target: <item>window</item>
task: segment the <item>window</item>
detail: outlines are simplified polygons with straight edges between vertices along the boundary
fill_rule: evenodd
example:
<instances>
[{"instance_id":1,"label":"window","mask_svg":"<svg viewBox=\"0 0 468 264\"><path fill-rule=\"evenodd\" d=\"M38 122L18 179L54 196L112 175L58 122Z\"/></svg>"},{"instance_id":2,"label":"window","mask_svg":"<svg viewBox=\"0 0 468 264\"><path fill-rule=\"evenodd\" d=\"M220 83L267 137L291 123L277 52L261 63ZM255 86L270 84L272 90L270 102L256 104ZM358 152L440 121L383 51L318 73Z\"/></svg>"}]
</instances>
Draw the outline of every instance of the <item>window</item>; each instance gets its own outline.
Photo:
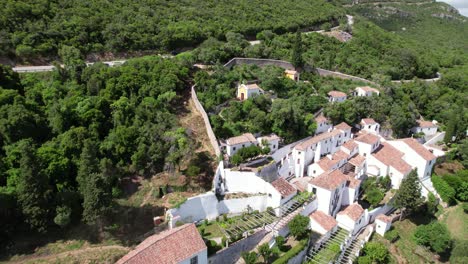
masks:
<instances>
[{"instance_id":1,"label":"window","mask_svg":"<svg viewBox=\"0 0 468 264\"><path fill-rule=\"evenodd\" d=\"M233 147L233 151L237 150L236 149L236 147Z\"/></svg>"},{"instance_id":2,"label":"window","mask_svg":"<svg viewBox=\"0 0 468 264\"><path fill-rule=\"evenodd\" d=\"M347 132L345 132L345 138L347 136Z\"/></svg>"},{"instance_id":3,"label":"window","mask_svg":"<svg viewBox=\"0 0 468 264\"><path fill-rule=\"evenodd\" d=\"M192 257L190 260L190 264L198 264L198 256L194 256L196 257Z\"/></svg>"},{"instance_id":4,"label":"window","mask_svg":"<svg viewBox=\"0 0 468 264\"><path fill-rule=\"evenodd\" d=\"M316 174L316 170L313 170L313 174Z\"/></svg>"},{"instance_id":5,"label":"window","mask_svg":"<svg viewBox=\"0 0 468 264\"><path fill-rule=\"evenodd\" d=\"M297 164L300 164L300 159L298 159L297 162Z\"/></svg>"},{"instance_id":6,"label":"window","mask_svg":"<svg viewBox=\"0 0 468 264\"><path fill-rule=\"evenodd\" d=\"M242 146L243 147L245 147L244 143Z\"/></svg>"},{"instance_id":7,"label":"window","mask_svg":"<svg viewBox=\"0 0 468 264\"><path fill-rule=\"evenodd\" d=\"M273 145L272 148L275 149L276 147L276 145Z\"/></svg>"},{"instance_id":8,"label":"window","mask_svg":"<svg viewBox=\"0 0 468 264\"><path fill-rule=\"evenodd\" d=\"M370 129L371 127L369 124L368 128Z\"/></svg>"}]
</instances>

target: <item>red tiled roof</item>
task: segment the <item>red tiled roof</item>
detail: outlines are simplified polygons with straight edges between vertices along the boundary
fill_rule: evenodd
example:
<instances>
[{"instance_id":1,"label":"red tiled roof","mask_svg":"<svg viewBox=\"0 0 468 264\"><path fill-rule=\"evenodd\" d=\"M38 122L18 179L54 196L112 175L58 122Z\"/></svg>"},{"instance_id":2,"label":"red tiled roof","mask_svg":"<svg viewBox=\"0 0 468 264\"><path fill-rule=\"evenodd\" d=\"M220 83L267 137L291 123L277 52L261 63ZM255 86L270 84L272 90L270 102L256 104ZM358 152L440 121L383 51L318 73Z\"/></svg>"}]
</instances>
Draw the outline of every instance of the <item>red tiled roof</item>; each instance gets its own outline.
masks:
<instances>
[{"instance_id":1,"label":"red tiled roof","mask_svg":"<svg viewBox=\"0 0 468 264\"><path fill-rule=\"evenodd\" d=\"M370 118L364 118L361 120L361 124L368 125L375 124L377 123L374 119Z\"/></svg>"},{"instance_id":2,"label":"red tiled roof","mask_svg":"<svg viewBox=\"0 0 468 264\"><path fill-rule=\"evenodd\" d=\"M392 218L389 216L383 215L385 214L381 214L377 216L376 219L382 221L386 223L390 223L392 222Z\"/></svg>"},{"instance_id":3,"label":"red tiled roof","mask_svg":"<svg viewBox=\"0 0 468 264\"><path fill-rule=\"evenodd\" d=\"M385 142L380 145L382 146L376 151L376 152L372 154L375 158L387 166L390 166L394 168L400 172L400 173L405 174L412 170L412 167L401 158L405 155L401 152L389 144Z\"/></svg>"},{"instance_id":4,"label":"red tiled roof","mask_svg":"<svg viewBox=\"0 0 468 264\"><path fill-rule=\"evenodd\" d=\"M369 133L366 133L361 135L354 139L357 141L368 144L372 145L379 142L378 141L381 139L379 137L373 134Z\"/></svg>"},{"instance_id":5,"label":"red tiled roof","mask_svg":"<svg viewBox=\"0 0 468 264\"><path fill-rule=\"evenodd\" d=\"M312 145L324 140L328 139L341 133L340 131L334 130L330 132L326 132L319 135L313 137L300 143L294 147L298 150L305 150Z\"/></svg>"},{"instance_id":6,"label":"red tiled roof","mask_svg":"<svg viewBox=\"0 0 468 264\"><path fill-rule=\"evenodd\" d=\"M331 216L324 213L320 211L317 210L315 211L309 215L309 217L319 224L322 228L324 228L327 232L331 230L337 225L337 221Z\"/></svg>"},{"instance_id":7,"label":"red tiled roof","mask_svg":"<svg viewBox=\"0 0 468 264\"><path fill-rule=\"evenodd\" d=\"M346 93L345 93L338 91L332 91L328 92L328 95L331 97L346 97Z\"/></svg>"},{"instance_id":8,"label":"red tiled roof","mask_svg":"<svg viewBox=\"0 0 468 264\"><path fill-rule=\"evenodd\" d=\"M260 137L262 138L260 139L264 139L268 141L277 140L281 138L275 134L271 134L269 135Z\"/></svg>"},{"instance_id":9,"label":"red tiled roof","mask_svg":"<svg viewBox=\"0 0 468 264\"><path fill-rule=\"evenodd\" d=\"M341 123L335 126L334 128L337 129L345 131L345 130L349 130L351 129L351 125L350 127L347 123L344 122L341 122Z\"/></svg>"},{"instance_id":10,"label":"red tiled roof","mask_svg":"<svg viewBox=\"0 0 468 264\"><path fill-rule=\"evenodd\" d=\"M353 220L353 221L357 221L361 216L364 212L364 209L357 203L355 203L348 206L343 210L338 213L338 215L343 215L347 216Z\"/></svg>"},{"instance_id":11,"label":"red tiled roof","mask_svg":"<svg viewBox=\"0 0 468 264\"><path fill-rule=\"evenodd\" d=\"M296 178L292 178L290 183L294 185L298 190L302 192L302 191L306 191L308 188L308 183L311 179L311 177L300 177Z\"/></svg>"},{"instance_id":12,"label":"red tiled roof","mask_svg":"<svg viewBox=\"0 0 468 264\"><path fill-rule=\"evenodd\" d=\"M327 171L331 169L338 161L329 159L328 157L324 157L318 161L317 164L325 171Z\"/></svg>"},{"instance_id":13,"label":"red tiled roof","mask_svg":"<svg viewBox=\"0 0 468 264\"><path fill-rule=\"evenodd\" d=\"M338 170L335 170L329 173L324 173L310 181L311 184L316 186L322 188L329 190L334 190L340 185L344 182L347 181L348 177Z\"/></svg>"},{"instance_id":14,"label":"red tiled roof","mask_svg":"<svg viewBox=\"0 0 468 264\"><path fill-rule=\"evenodd\" d=\"M355 157L351 158L348 162L353 165L355 166L359 166L366 160L365 157L364 157L360 155L356 155Z\"/></svg>"},{"instance_id":15,"label":"red tiled roof","mask_svg":"<svg viewBox=\"0 0 468 264\"><path fill-rule=\"evenodd\" d=\"M190 257L202 251L208 249L194 224L185 224L185 225L171 229L149 237L142 242L133 250L116 262L116 264L146 264L155 263L162 264L177 263Z\"/></svg>"},{"instance_id":16,"label":"red tiled roof","mask_svg":"<svg viewBox=\"0 0 468 264\"><path fill-rule=\"evenodd\" d=\"M353 140L349 140L349 142L348 140L345 144L341 145L350 151L354 150L353 149L358 147L358 144Z\"/></svg>"},{"instance_id":17,"label":"red tiled roof","mask_svg":"<svg viewBox=\"0 0 468 264\"><path fill-rule=\"evenodd\" d=\"M257 142L254 136L250 133L245 133L242 135L238 136L227 139L226 143L229 145L233 145L245 143L257 143Z\"/></svg>"},{"instance_id":18,"label":"red tiled roof","mask_svg":"<svg viewBox=\"0 0 468 264\"><path fill-rule=\"evenodd\" d=\"M429 121L419 120L417 120L418 126L419 127L424 128L428 128L437 127L437 125Z\"/></svg>"},{"instance_id":19,"label":"red tiled roof","mask_svg":"<svg viewBox=\"0 0 468 264\"><path fill-rule=\"evenodd\" d=\"M246 89L262 89L255 83L253 84L249 84L245 85Z\"/></svg>"},{"instance_id":20,"label":"red tiled roof","mask_svg":"<svg viewBox=\"0 0 468 264\"><path fill-rule=\"evenodd\" d=\"M421 144L416 140L412 138L407 138L405 139L401 139L401 140L417 153L417 154L423 158L427 161L433 160L437 157L428 150Z\"/></svg>"},{"instance_id":21,"label":"red tiled roof","mask_svg":"<svg viewBox=\"0 0 468 264\"><path fill-rule=\"evenodd\" d=\"M351 175L349 176L348 177L348 187L355 189L356 187L360 186L361 182L362 181L353 177L355 176Z\"/></svg>"},{"instance_id":22,"label":"red tiled roof","mask_svg":"<svg viewBox=\"0 0 468 264\"><path fill-rule=\"evenodd\" d=\"M339 150L333 154L332 157L333 160L340 160L347 159L349 156L349 154L348 154L342 150Z\"/></svg>"},{"instance_id":23,"label":"red tiled roof","mask_svg":"<svg viewBox=\"0 0 468 264\"><path fill-rule=\"evenodd\" d=\"M282 178L278 178L278 179L272 182L271 185L280 193L282 197L287 197L297 192L296 188L291 184L284 179Z\"/></svg>"},{"instance_id":24,"label":"red tiled roof","mask_svg":"<svg viewBox=\"0 0 468 264\"><path fill-rule=\"evenodd\" d=\"M320 115L316 117L315 120L317 123L320 123L328 121L328 120L325 116L321 115Z\"/></svg>"},{"instance_id":25,"label":"red tiled roof","mask_svg":"<svg viewBox=\"0 0 468 264\"><path fill-rule=\"evenodd\" d=\"M374 92L378 93L379 91L376 89L368 86L364 86L362 87L356 87L356 89L360 89L359 88L367 92Z\"/></svg>"}]
</instances>

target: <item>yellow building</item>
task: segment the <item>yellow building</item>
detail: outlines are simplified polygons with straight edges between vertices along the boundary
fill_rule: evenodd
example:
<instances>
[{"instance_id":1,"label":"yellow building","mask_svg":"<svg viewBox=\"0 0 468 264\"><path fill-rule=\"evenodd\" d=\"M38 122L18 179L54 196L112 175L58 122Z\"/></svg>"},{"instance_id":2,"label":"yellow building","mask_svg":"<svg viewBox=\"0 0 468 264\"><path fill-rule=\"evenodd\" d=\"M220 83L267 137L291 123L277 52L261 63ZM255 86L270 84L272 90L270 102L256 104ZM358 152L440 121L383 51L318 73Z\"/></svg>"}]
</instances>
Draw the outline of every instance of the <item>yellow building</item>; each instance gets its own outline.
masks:
<instances>
[{"instance_id":1,"label":"yellow building","mask_svg":"<svg viewBox=\"0 0 468 264\"><path fill-rule=\"evenodd\" d=\"M297 71L293 70L285 70L285 73L286 77L291 79L295 81L299 81L299 73Z\"/></svg>"}]
</instances>

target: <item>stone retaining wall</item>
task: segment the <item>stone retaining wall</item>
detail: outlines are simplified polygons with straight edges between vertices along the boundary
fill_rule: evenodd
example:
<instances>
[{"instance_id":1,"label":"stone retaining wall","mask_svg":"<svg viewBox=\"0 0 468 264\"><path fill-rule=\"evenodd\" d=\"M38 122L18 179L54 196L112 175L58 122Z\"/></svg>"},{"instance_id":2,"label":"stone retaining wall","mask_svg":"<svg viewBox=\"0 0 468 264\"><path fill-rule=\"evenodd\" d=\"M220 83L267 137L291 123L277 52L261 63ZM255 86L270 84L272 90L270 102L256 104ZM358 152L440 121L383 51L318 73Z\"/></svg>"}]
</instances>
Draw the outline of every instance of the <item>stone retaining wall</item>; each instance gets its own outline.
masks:
<instances>
[{"instance_id":1,"label":"stone retaining wall","mask_svg":"<svg viewBox=\"0 0 468 264\"><path fill-rule=\"evenodd\" d=\"M191 87L191 97L195 105L195 106L202 116L202 117L204 121L206 130L211 144L215 152L217 158L221 155L221 151L214 133L211 126L208 115L199 101L195 90L195 85Z\"/></svg>"}]
</instances>

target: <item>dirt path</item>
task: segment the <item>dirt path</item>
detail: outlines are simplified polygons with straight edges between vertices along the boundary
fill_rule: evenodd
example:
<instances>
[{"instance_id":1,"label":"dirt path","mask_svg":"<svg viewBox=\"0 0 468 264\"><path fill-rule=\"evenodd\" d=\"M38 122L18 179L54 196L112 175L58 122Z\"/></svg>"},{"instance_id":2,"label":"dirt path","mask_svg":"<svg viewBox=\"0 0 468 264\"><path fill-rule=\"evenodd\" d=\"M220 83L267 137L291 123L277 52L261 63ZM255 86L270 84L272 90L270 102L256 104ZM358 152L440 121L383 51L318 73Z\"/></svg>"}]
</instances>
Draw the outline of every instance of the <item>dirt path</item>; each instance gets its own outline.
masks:
<instances>
[{"instance_id":1,"label":"dirt path","mask_svg":"<svg viewBox=\"0 0 468 264\"><path fill-rule=\"evenodd\" d=\"M29 256L21 260L13 261L7 263L23 263L35 261L40 261L57 260L61 258L72 256L76 256L85 253L93 252L98 251L103 251L111 249L116 249L121 250L130 251L131 249L127 247L116 245L112 245L108 246L91 247L80 249L54 254L43 256Z\"/></svg>"},{"instance_id":2,"label":"dirt path","mask_svg":"<svg viewBox=\"0 0 468 264\"><path fill-rule=\"evenodd\" d=\"M207 152L213 157L217 157L210 143L208 135L206 131L205 126L203 119L201 115L196 108L193 101L191 100L190 93L189 94L184 96L184 104L185 110L183 114L179 116L179 121L180 125L190 130L191 134L192 132L191 138L194 139L197 144L195 151L196 153L203 152Z\"/></svg>"}]
</instances>

